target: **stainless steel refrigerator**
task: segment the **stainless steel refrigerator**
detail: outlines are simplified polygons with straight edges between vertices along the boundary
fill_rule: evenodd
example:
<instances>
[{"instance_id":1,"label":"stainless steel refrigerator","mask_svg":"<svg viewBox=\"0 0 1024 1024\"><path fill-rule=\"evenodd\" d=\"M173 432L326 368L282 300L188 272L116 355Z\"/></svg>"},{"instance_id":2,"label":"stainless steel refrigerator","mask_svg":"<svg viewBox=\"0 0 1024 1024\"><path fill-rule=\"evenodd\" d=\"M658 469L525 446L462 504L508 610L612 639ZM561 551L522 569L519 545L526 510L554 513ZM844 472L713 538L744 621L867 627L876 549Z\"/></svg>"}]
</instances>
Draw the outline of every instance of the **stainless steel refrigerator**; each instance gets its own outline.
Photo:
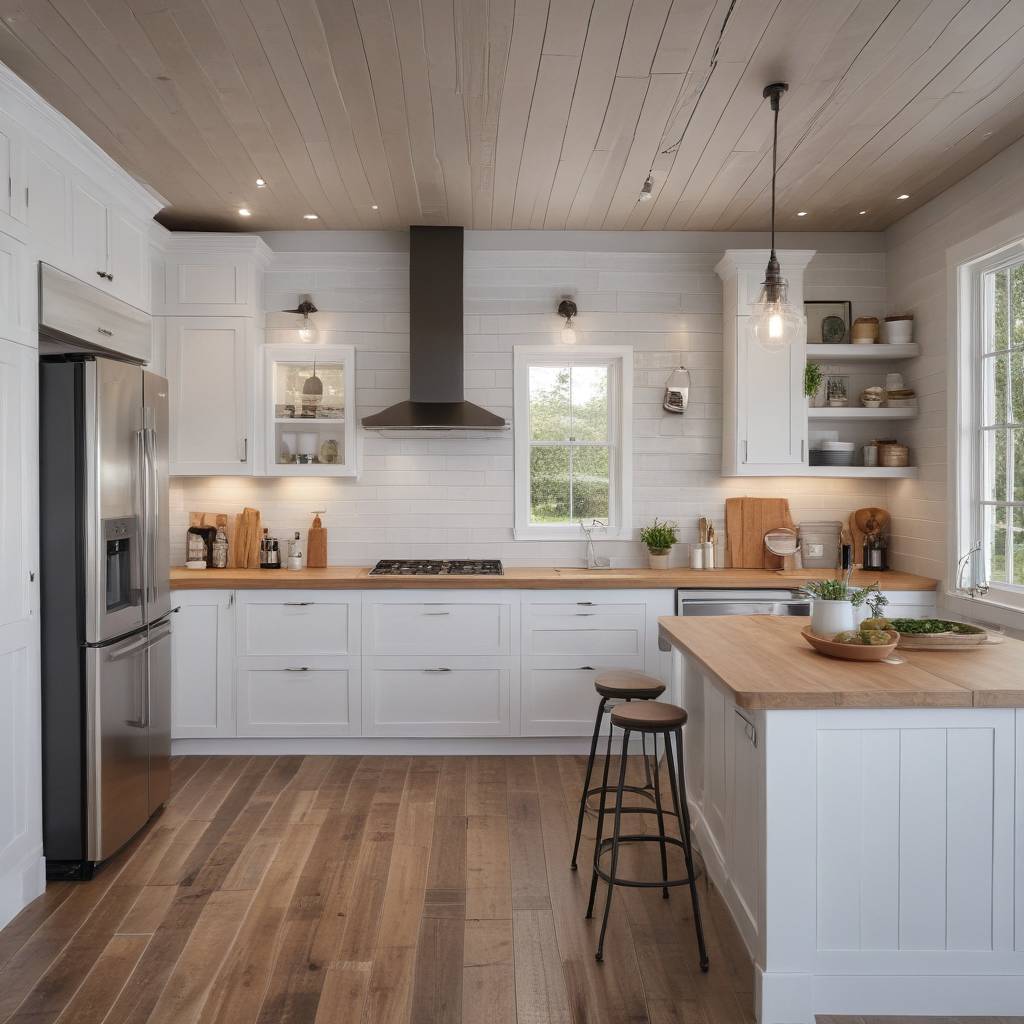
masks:
<instances>
[{"instance_id":1,"label":"stainless steel refrigerator","mask_svg":"<svg viewBox=\"0 0 1024 1024\"><path fill-rule=\"evenodd\" d=\"M127 843L169 796L171 603L169 601L167 381L131 362L81 353L43 357L40 369L40 463L44 816L44 849L49 877L82 878Z\"/></svg>"}]
</instances>

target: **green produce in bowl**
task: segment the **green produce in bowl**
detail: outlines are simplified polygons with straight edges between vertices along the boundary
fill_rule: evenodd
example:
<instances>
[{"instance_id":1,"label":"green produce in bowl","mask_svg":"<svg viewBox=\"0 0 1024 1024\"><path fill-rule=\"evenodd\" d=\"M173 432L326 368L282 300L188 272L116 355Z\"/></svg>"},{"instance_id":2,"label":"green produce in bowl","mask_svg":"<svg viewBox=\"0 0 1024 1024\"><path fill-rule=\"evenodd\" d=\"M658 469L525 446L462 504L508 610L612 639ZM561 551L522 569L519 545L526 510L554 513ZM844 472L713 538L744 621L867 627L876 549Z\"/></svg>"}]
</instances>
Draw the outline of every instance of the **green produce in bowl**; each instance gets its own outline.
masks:
<instances>
[{"instance_id":1,"label":"green produce in bowl","mask_svg":"<svg viewBox=\"0 0 1024 1024\"><path fill-rule=\"evenodd\" d=\"M835 634L832 639L835 643L851 645L859 645L863 644L861 633L857 630L845 631Z\"/></svg>"},{"instance_id":2,"label":"green produce in bowl","mask_svg":"<svg viewBox=\"0 0 1024 1024\"><path fill-rule=\"evenodd\" d=\"M947 620L929 619L893 618L891 622L891 627L902 635L934 635L952 632L955 624Z\"/></svg>"},{"instance_id":3,"label":"green produce in bowl","mask_svg":"<svg viewBox=\"0 0 1024 1024\"><path fill-rule=\"evenodd\" d=\"M891 644L894 641L886 631L877 629L862 629L860 635L862 643L871 646L883 646Z\"/></svg>"},{"instance_id":4,"label":"green produce in bowl","mask_svg":"<svg viewBox=\"0 0 1024 1024\"><path fill-rule=\"evenodd\" d=\"M860 625L860 630L888 630L893 628L890 620L883 617L865 619Z\"/></svg>"}]
</instances>

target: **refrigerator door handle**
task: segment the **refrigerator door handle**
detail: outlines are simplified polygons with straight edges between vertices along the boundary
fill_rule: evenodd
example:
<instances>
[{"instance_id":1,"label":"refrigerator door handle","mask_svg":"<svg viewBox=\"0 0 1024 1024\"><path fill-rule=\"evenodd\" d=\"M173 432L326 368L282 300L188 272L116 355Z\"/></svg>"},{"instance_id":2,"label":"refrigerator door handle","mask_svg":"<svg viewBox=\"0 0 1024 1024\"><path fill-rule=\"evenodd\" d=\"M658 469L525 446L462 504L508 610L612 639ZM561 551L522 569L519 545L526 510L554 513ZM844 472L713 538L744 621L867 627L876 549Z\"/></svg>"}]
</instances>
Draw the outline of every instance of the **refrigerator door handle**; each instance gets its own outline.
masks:
<instances>
[{"instance_id":1,"label":"refrigerator door handle","mask_svg":"<svg viewBox=\"0 0 1024 1024\"><path fill-rule=\"evenodd\" d=\"M155 604L157 597L157 587L154 577L158 561L157 540L160 526L158 493L159 487L155 457L156 433L154 428L149 427L144 430L144 447L146 462L146 512L145 525L147 556L146 589L147 603Z\"/></svg>"},{"instance_id":2,"label":"refrigerator door handle","mask_svg":"<svg viewBox=\"0 0 1024 1024\"><path fill-rule=\"evenodd\" d=\"M144 427L136 432L138 456L139 504L139 533L141 581L140 585L141 603L144 610L143 619L144 623L149 615L145 610L150 600L150 545L148 536L149 476L146 431Z\"/></svg>"}]
</instances>

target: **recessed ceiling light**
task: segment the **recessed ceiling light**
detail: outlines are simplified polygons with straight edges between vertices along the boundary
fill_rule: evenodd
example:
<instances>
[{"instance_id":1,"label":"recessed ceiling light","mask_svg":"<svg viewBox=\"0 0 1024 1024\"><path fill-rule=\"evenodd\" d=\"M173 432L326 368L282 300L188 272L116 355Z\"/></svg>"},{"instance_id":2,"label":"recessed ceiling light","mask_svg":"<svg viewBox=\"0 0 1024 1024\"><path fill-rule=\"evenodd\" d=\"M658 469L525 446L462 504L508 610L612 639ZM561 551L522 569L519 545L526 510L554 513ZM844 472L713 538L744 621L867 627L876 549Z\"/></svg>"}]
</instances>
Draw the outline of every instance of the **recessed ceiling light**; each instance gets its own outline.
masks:
<instances>
[{"instance_id":1,"label":"recessed ceiling light","mask_svg":"<svg viewBox=\"0 0 1024 1024\"><path fill-rule=\"evenodd\" d=\"M379 206L376 204L372 204L371 206L371 210L375 211L379 210Z\"/></svg>"},{"instance_id":2,"label":"recessed ceiling light","mask_svg":"<svg viewBox=\"0 0 1024 1024\"><path fill-rule=\"evenodd\" d=\"M800 217L804 217L808 215L808 211L798 211L797 216Z\"/></svg>"},{"instance_id":3,"label":"recessed ceiling light","mask_svg":"<svg viewBox=\"0 0 1024 1024\"><path fill-rule=\"evenodd\" d=\"M866 209L864 209L859 211L859 215L866 215L869 211Z\"/></svg>"},{"instance_id":4,"label":"recessed ceiling light","mask_svg":"<svg viewBox=\"0 0 1024 1024\"><path fill-rule=\"evenodd\" d=\"M310 220L318 220L318 215L314 213L308 213L303 215L303 219Z\"/></svg>"},{"instance_id":5,"label":"recessed ceiling light","mask_svg":"<svg viewBox=\"0 0 1024 1024\"><path fill-rule=\"evenodd\" d=\"M247 217L251 216L251 211L247 208L243 207L238 209L238 214L243 217Z\"/></svg>"},{"instance_id":6,"label":"recessed ceiling light","mask_svg":"<svg viewBox=\"0 0 1024 1024\"><path fill-rule=\"evenodd\" d=\"M265 188L267 184L266 180L261 177L257 177L255 181L256 187L260 189Z\"/></svg>"},{"instance_id":7,"label":"recessed ceiling light","mask_svg":"<svg viewBox=\"0 0 1024 1024\"><path fill-rule=\"evenodd\" d=\"M901 194L896 198L899 200L904 200L910 198L909 194L903 193L905 194Z\"/></svg>"}]
</instances>

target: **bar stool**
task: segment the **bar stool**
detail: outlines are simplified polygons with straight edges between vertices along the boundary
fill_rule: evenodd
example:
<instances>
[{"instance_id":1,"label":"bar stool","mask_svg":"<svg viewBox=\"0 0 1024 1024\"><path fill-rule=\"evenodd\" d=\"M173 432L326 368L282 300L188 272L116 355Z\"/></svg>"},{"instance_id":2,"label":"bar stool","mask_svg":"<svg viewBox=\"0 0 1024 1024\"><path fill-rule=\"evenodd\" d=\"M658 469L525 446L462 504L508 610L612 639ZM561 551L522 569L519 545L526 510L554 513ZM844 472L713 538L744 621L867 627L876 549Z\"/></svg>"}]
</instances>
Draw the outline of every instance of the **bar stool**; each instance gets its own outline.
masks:
<instances>
[{"instance_id":1,"label":"bar stool","mask_svg":"<svg viewBox=\"0 0 1024 1024\"><path fill-rule=\"evenodd\" d=\"M706 973L709 965L700 912L693 858L690 817L686 797L683 763L682 728L687 719L687 712L678 706L655 701L619 705L611 711L611 725L623 730L618 784L615 788L614 827L611 837L603 838L603 825L608 787L608 764L606 760L601 790L601 808L598 816L592 881L586 918L592 918L599 877L607 883L607 894L596 959L601 962L614 886L619 885L643 888L662 888L665 897L669 887L687 885L690 890L701 968ZM654 785L655 807L639 809L657 814L658 834L621 834L621 813L631 810L623 807L629 742L633 732L652 736L656 745L658 736L663 737L672 798L673 810L663 811L657 771ZM659 842L661 855L662 879L658 881L620 878L617 873L619 850L623 843ZM667 865L667 846L682 848L687 872L686 877L669 879ZM680 827L680 839L665 834L664 814L675 815ZM601 858L611 851L609 871L602 870ZM673 736L678 757L677 770L672 742Z\"/></svg>"},{"instance_id":2,"label":"bar stool","mask_svg":"<svg viewBox=\"0 0 1024 1024\"><path fill-rule=\"evenodd\" d=\"M577 857L588 800L593 795L602 791L602 787L590 787L593 769L603 719L611 700L637 701L655 699L665 691L665 685L655 677L637 671L625 670L610 670L595 677L594 688L601 698L598 706L579 809L576 835L570 868L577 871ZM646 783L644 787L626 786L625 791L638 794L653 800L653 784L650 766L646 754L646 737L642 739ZM611 753L612 730L609 726L608 747L606 755L604 785L607 788L607 766ZM655 766L657 758L655 749Z\"/></svg>"}]
</instances>

